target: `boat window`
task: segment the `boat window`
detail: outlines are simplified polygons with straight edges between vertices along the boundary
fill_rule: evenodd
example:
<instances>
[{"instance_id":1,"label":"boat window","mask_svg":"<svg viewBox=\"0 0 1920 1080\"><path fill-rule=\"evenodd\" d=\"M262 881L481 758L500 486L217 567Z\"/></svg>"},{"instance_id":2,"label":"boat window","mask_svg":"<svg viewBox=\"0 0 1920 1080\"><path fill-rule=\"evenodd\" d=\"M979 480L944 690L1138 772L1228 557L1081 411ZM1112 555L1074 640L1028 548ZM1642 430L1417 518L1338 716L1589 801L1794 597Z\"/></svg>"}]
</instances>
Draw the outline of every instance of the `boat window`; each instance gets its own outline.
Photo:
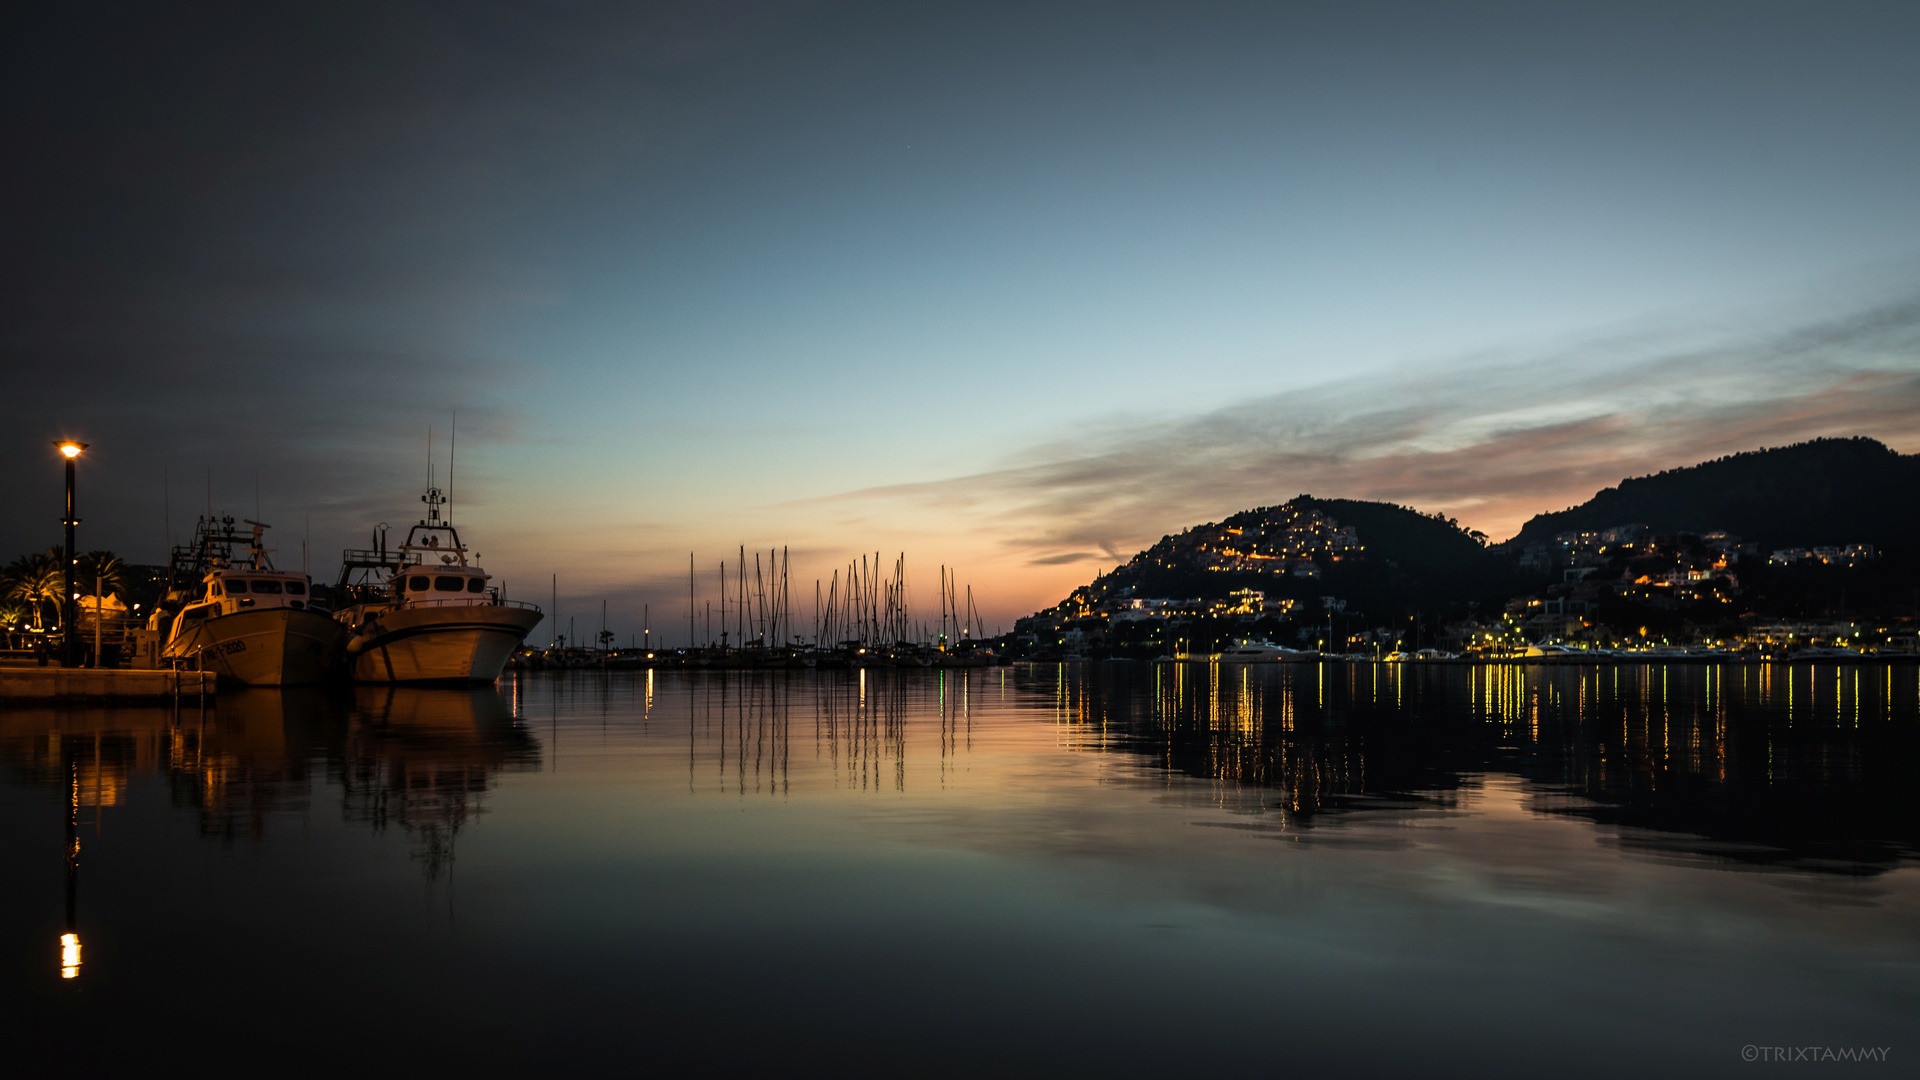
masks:
<instances>
[{"instance_id":1,"label":"boat window","mask_svg":"<svg viewBox=\"0 0 1920 1080\"><path fill-rule=\"evenodd\" d=\"M439 576L434 579L433 591L448 592L458 592L464 589L464 578L455 576Z\"/></svg>"},{"instance_id":2,"label":"boat window","mask_svg":"<svg viewBox=\"0 0 1920 1080\"><path fill-rule=\"evenodd\" d=\"M408 588L412 591L426 591L429 587L429 578L423 575L417 575L408 578Z\"/></svg>"},{"instance_id":3,"label":"boat window","mask_svg":"<svg viewBox=\"0 0 1920 1080\"><path fill-rule=\"evenodd\" d=\"M470 593L481 593L485 587L485 579L480 577L473 577L468 580L466 587L466 591Z\"/></svg>"},{"instance_id":4,"label":"boat window","mask_svg":"<svg viewBox=\"0 0 1920 1080\"><path fill-rule=\"evenodd\" d=\"M306 591L305 583L297 581L289 581L285 583L286 593L292 595L304 595Z\"/></svg>"},{"instance_id":5,"label":"boat window","mask_svg":"<svg viewBox=\"0 0 1920 1080\"><path fill-rule=\"evenodd\" d=\"M221 583L217 581L210 585L208 592L208 596L217 597L223 595L223 588Z\"/></svg>"},{"instance_id":6,"label":"boat window","mask_svg":"<svg viewBox=\"0 0 1920 1080\"><path fill-rule=\"evenodd\" d=\"M248 591L248 585L246 581L241 579L227 579L224 583L226 591L229 595L233 594L244 593Z\"/></svg>"},{"instance_id":7,"label":"boat window","mask_svg":"<svg viewBox=\"0 0 1920 1080\"><path fill-rule=\"evenodd\" d=\"M282 592L282 585L279 581L267 580L254 580L251 585L253 593L262 594L278 594Z\"/></svg>"}]
</instances>

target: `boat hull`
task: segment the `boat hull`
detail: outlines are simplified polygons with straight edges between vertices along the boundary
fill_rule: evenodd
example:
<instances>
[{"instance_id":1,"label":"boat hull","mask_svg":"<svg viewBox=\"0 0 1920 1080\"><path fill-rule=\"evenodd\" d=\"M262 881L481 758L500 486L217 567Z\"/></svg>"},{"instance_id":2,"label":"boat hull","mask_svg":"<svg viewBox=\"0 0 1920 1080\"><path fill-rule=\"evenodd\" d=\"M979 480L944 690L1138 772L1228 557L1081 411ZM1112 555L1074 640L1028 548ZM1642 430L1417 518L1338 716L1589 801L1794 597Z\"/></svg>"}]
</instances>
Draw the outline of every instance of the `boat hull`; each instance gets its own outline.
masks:
<instances>
[{"instance_id":1,"label":"boat hull","mask_svg":"<svg viewBox=\"0 0 1920 1080\"><path fill-rule=\"evenodd\" d=\"M237 612L210 618L169 643L162 655L170 659L197 663L200 670L214 672L222 681L257 686L295 686L322 683L338 671L346 635L343 627L327 615L306 610L275 608Z\"/></svg>"},{"instance_id":2,"label":"boat hull","mask_svg":"<svg viewBox=\"0 0 1920 1080\"><path fill-rule=\"evenodd\" d=\"M354 681L376 683L492 683L499 678L509 658L543 616L535 609L481 604L466 606L355 609L342 615L358 625L347 645L351 675Z\"/></svg>"}]
</instances>

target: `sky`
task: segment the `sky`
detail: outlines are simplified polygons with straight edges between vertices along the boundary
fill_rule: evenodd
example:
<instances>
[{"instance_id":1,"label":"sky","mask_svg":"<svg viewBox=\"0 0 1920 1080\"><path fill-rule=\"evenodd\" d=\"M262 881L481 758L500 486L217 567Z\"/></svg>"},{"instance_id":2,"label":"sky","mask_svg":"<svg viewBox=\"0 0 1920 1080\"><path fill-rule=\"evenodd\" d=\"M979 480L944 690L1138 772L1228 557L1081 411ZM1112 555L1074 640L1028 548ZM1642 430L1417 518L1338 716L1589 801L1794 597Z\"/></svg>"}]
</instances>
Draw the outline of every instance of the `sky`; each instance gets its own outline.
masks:
<instances>
[{"instance_id":1,"label":"sky","mask_svg":"<svg viewBox=\"0 0 1920 1080\"><path fill-rule=\"evenodd\" d=\"M455 521L511 596L560 603L561 615L685 639L689 552L704 604L737 548L787 549L804 622L813 581L863 553L906 554L915 606L933 618L940 565L971 585L990 629L1047 604L1166 533L1300 494L1399 501L1505 538L1532 514L1576 504L1623 477L1823 435L1866 435L1920 451L1920 9L1908 3L600 4L61 5L7 17L0 332L8 386L0 432L6 558L57 540L61 479L52 439L83 438L80 545L156 563L205 507L272 522L281 561L333 578L340 548L419 516L431 427L441 486L456 415Z\"/></svg>"}]
</instances>

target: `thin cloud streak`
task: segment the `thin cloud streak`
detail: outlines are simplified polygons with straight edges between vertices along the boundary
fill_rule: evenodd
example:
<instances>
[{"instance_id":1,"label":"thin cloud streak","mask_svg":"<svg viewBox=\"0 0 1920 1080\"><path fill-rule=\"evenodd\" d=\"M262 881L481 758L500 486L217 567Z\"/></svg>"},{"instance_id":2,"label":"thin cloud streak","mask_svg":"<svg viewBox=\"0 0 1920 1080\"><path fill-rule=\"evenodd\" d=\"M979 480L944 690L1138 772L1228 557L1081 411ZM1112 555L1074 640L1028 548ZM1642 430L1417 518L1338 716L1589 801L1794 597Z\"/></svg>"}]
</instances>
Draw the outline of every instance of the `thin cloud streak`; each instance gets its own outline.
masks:
<instances>
[{"instance_id":1,"label":"thin cloud streak","mask_svg":"<svg viewBox=\"0 0 1920 1080\"><path fill-rule=\"evenodd\" d=\"M1277 395L1194 417L1033 448L1020 457L1038 462L937 482L862 490L835 498L897 500L957 507L1005 534L1004 546L1028 552L1028 565L1055 565L1138 550L1168 531L1300 494L1383 500L1446 513L1497 538L1511 535L1533 514L1579 503L1621 479L1746 450L1822 436L1869 435L1908 451L1920 442L1920 301L1907 301L1709 347L1653 339L1598 341L1513 360L1429 375L1342 381L1302 393Z\"/></svg>"}]
</instances>

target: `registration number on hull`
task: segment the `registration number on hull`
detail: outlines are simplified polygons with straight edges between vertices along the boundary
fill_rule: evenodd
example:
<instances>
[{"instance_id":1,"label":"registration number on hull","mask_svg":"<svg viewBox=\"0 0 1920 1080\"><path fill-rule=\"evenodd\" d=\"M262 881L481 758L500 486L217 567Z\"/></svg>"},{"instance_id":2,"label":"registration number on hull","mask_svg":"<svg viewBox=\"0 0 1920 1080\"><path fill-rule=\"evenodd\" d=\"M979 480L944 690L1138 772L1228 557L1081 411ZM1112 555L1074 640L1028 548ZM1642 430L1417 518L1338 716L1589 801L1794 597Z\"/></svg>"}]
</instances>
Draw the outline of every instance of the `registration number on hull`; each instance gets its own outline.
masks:
<instances>
[{"instance_id":1,"label":"registration number on hull","mask_svg":"<svg viewBox=\"0 0 1920 1080\"><path fill-rule=\"evenodd\" d=\"M236 639L214 645L213 650L222 655L231 655L246 651L246 644L244 640Z\"/></svg>"}]
</instances>

